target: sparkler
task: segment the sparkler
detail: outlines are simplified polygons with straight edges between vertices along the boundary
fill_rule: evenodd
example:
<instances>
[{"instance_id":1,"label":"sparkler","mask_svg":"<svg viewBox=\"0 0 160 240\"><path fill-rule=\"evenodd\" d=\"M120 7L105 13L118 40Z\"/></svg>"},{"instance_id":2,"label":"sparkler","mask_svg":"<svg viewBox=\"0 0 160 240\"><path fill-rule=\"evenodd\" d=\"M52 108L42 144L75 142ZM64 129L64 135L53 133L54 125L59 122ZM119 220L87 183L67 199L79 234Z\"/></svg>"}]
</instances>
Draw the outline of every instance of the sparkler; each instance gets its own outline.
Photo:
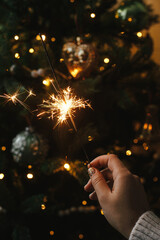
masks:
<instances>
[{"instance_id":1,"label":"sparkler","mask_svg":"<svg viewBox=\"0 0 160 240\"><path fill-rule=\"evenodd\" d=\"M26 90L26 92L24 91L20 93L19 92L19 88L13 95L4 93L3 95L0 95L0 97L6 99L6 103L10 102L10 101L14 103L16 105L18 103L24 107L26 109L31 112L31 111L28 105L24 103L30 96L36 96L36 94L34 94L32 90ZM28 92L28 94L24 101L21 101L18 97L21 95L26 94L24 93Z\"/></svg>"},{"instance_id":2,"label":"sparkler","mask_svg":"<svg viewBox=\"0 0 160 240\"><path fill-rule=\"evenodd\" d=\"M46 46L41 35L40 33L39 35L41 39L42 43L42 44L46 54L47 58L47 59L52 70L53 76L54 79L57 85L59 90L58 91L55 85L52 80L51 82L55 90L57 95L51 94L48 100L44 100L42 105L40 105L43 110L44 111L40 113L36 116L40 117L46 114L48 115L48 117L52 119L57 118L57 122L55 127L60 124L67 121L69 119L70 119L76 133L79 139L80 139L76 125L73 119L76 109L84 108L87 106L91 108L91 106L87 100L84 100L80 98L76 98L78 97L72 93L72 89L69 87L66 89L62 90L59 85L56 76L55 72L48 53L46 47ZM88 162L89 162L89 159L85 149L83 145L80 140L80 142L81 146Z\"/></svg>"}]
</instances>

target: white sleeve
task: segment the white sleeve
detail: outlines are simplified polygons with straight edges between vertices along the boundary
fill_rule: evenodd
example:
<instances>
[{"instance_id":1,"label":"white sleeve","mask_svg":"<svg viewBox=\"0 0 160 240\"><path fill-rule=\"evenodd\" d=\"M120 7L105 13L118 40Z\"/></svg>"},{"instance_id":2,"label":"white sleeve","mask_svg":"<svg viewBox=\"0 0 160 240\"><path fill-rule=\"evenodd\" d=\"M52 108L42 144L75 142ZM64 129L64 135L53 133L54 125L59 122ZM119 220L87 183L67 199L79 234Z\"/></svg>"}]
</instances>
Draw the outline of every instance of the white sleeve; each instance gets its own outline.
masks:
<instances>
[{"instance_id":1,"label":"white sleeve","mask_svg":"<svg viewBox=\"0 0 160 240\"><path fill-rule=\"evenodd\" d=\"M134 227L130 235L129 240L160 240L160 218L157 217L153 212L149 211L147 211L139 218Z\"/></svg>"}]
</instances>

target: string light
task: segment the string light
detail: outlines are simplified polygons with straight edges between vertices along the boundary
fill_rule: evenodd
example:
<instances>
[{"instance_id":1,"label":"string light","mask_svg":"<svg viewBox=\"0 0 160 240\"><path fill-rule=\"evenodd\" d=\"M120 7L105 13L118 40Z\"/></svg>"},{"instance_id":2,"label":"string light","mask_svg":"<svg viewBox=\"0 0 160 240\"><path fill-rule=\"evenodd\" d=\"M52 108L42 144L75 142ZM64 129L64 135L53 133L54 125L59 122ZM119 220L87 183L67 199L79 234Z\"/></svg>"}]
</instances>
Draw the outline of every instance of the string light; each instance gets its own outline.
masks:
<instances>
[{"instance_id":1,"label":"string light","mask_svg":"<svg viewBox=\"0 0 160 240\"><path fill-rule=\"evenodd\" d=\"M149 148L147 144L148 143L143 143L144 150L146 150L146 152Z\"/></svg>"},{"instance_id":2,"label":"string light","mask_svg":"<svg viewBox=\"0 0 160 240\"><path fill-rule=\"evenodd\" d=\"M103 216L104 214L104 213L102 209L101 208L100 212Z\"/></svg>"},{"instance_id":3,"label":"string light","mask_svg":"<svg viewBox=\"0 0 160 240\"><path fill-rule=\"evenodd\" d=\"M76 1L74 0L70 0L71 3L74 3Z\"/></svg>"},{"instance_id":4,"label":"string light","mask_svg":"<svg viewBox=\"0 0 160 240\"><path fill-rule=\"evenodd\" d=\"M27 176L28 179L33 179L33 177L34 177L32 173L28 173Z\"/></svg>"},{"instance_id":5,"label":"string light","mask_svg":"<svg viewBox=\"0 0 160 240\"><path fill-rule=\"evenodd\" d=\"M131 156L132 154L131 150L127 150L126 153L127 156Z\"/></svg>"},{"instance_id":6,"label":"string light","mask_svg":"<svg viewBox=\"0 0 160 240\"><path fill-rule=\"evenodd\" d=\"M20 58L20 54L19 53L15 53L15 56L14 54L15 58L19 59Z\"/></svg>"},{"instance_id":7,"label":"string light","mask_svg":"<svg viewBox=\"0 0 160 240\"><path fill-rule=\"evenodd\" d=\"M19 40L19 36L17 35L15 35L14 38L15 40Z\"/></svg>"},{"instance_id":8,"label":"string light","mask_svg":"<svg viewBox=\"0 0 160 240\"><path fill-rule=\"evenodd\" d=\"M32 165L28 165L28 169L32 169Z\"/></svg>"},{"instance_id":9,"label":"string light","mask_svg":"<svg viewBox=\"0 0 160 240\"><path fill-rule=\"evenodd\" d=\"M51 39L52 42L55 42L56 40L55 36L54 38L53 36Z\"/></svg>"},{"instance_id":10,"label":"string light","mask_svg":"<svg viewBox=\"0 0 160 240\"><path fill-rule=\"evenodd\" d=\"M104 64L105 62L106 64L110 62L110 59L109 58L105 58L104 60Z\"/></svg>"},{"instance_id":11,"label":"string light","mask_svg":"<svg viewBox=\"0 0 160 240\"><path fill-rule=\"evenodd\" d=\"M98 69L101 71L104 71L105 68L102 66Z\"/></svg>"},{"instance_id":12,"label":"string light","mask_svg":"<svg viewBox=\"0 0 160 240\"><path fill-rule=\"evenodd\" d=\"M46 86L50 86L51 79L45 79L41 82Z\"/></svg>"},{"instance_id":13,"label":"string light","mask_svg":"<svg viewBox=\"0 0 160 240\"><path fill-rule=\"evenodd\" d=\"M140 39L143 35L142 32L137 32L137 35Z\"/></svg>"},{"instance_id":14,"label":"string light","mask_svg":"<svg viewBox=\"0 0 160 240\"><path fill-rule=\"evenodd\" d=\"M68 172L71 168L70 165L67 163L66 164L65 162L64 167Z\"/></svg>"},{"instance_id":15,"label":"string light","mask_svg":"<svg viewBox=\"0 0 160 240\"><path fill-rule=\"evenodd\" d=\"M2 151L6 151L6 147L4 146L2 146L1 149Z\"/></svg>"},{"instance_id":16,"label":"string light","mask_svg":"<svg viewBox=\"0 0 160 240\"><path fill-rule=\"evenodd\" d=\"M83 206L87 205L87 201L85 200L83 200L82 203L82 205L85 205Z\"/></svg>"},{"instance_id":17,"label":"string light","mask_svg":"<svg viewBox=\"0 0 160 240\"><path fill-rule=\"evenodd\" d=\"M88 136L88 141L93 141L93 137L92 136Z\"/></svg>"},{"instance_id":18,"label":"string light","mask_svg":"<svg viewBox=\"0 0 160 240\"><path fill-rule=\"evenodd\" d=\"M130 17L129 19L128 17L128 21L131 22L134 20Z\"/></svg>"},{"instance_id":19,"label":"string light","mask_svg":"<svg viewBox=\"0 0 160 240\"><path fill-rule=\"evenodd\" d=\"M4 177L4 174L2 173L0 173L0 179L1 181Z\"/></svg>"},{"instance_id":20,"label":"string light","mask_svg":"<svg viewBox=\"0 0 160 240\"><path fill-rule=\"evenodd\" d=\"M32 48L30 48L29 51L29 53L34 53L35 50Z\"/></svg>"},{"instance_id":21,"label":"string light","mask_svg":"<svg viewBox=\"0 0 160 240\"><path fill-rule=\"evenodd\" d=\"M124 33L125 32L121 32L122 36Z\"/></svg>"},{"instance_id":22,"label":"string light","mask_svg":"<svg viewBox=\"0 0 160 240\"><path fill-rule=\"evenodd\" d=\"M40 41L41 39L39 35L37 35L36 38L36 40Z\"/></svg>"},{"instance_id":23,"label":"string light","mask_svg":"<svg viewBox=\"0 0 160 240\"><path fill-rule=\"evenodd\" d=\"M63 62L65 60L62 58L60 58L60 62Z\"/></svg>"},{"instance_id":24,"label":"string light","mask_svg":"<svg viewBox=\"0 0 160 240\"><path fill-rule=\"evenodd\" d=\"M83 239L84 237L84 235L83 234L79 234L79 239Z\"/></svg>"},{"instance_id":25,"label":"string light","mask_svg":"<svg viewBox=\"0 0 160 240\"><path fill-rule=\"evenodd\" d=\"M118 19L119 17L119 15L117 14L115 14L115 18Z\"/></svg>"},{"instance_id":26,"label":"string light","mask_svg":"<svg viewBox=\"0 0 160 240\"><path fill-rule=\"evenodd\" d=\"M46 40L46 36L44 35L45 34L41 35L44 42Z\"/></svg>"},{"instance_id":27,"label":"string light","mask_svg":"<svg viewBox=\"0 0 160 240\"><path fill-rule=\"evenodd\" d=\"M138 143L138 139L134 139L133 141L136 145Z\"/></svg>"},{"instance_id":28,"label":"string light","mask_svg":"<svg viewBox=\"0 0 160 240\"><path fill-rule=\"evenodd\" d=\"M41 209L43 210L47 209L46 208L45 204L41 204Z\"/></svg>"},{"instance_id":29,"label":"string light","mask_svg":"<svg viewBox=\"0 0 160 240\"><path fill-rule=\"evenodd\" d=\"M54 235L54 231L52 229L50 232L51 237L52 236Z\"/></svg>"},{"instance_id":30,"label":"string light","mask_svg":"<svg viewBox=\"0 0 160 240\"><path fill-rule=\"evenodd\" d=\"M153 182L158 182L158 177L154 176L156 177L153 177Z\"/></svg>"},{"instance_id":31,"label":"string light","mask_svg":"<svg viewBox=\"0 0 160 240\"><path fill-rule=\"evenodd\" d=\"M90 16L91 18L95 18L96 16L96 14L95 13L91 13Z\"/></svg>"}]
</instances>

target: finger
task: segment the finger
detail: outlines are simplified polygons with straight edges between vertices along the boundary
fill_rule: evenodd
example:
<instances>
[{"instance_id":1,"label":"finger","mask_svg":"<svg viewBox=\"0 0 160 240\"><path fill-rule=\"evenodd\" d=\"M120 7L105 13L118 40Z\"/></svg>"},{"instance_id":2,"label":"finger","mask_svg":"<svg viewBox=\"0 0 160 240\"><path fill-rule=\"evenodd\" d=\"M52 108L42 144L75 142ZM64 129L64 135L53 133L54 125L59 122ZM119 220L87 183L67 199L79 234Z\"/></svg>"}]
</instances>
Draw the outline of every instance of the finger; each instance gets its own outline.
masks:
<instances>
[{"instance_id":1,"label":"finger","mask_svg":"<svg viewBox=\"0 0 160 240\"><path fill-rule=\"evenodd\" d=\"M89 196L90 199L96 201L98 200L97 195L95 191L93 191Z\"/></svg>"},{"instance_id":2,"label":"finger","mask_svg":"<svg viewBox=\"0 0 160 240\"><path fill-rule=\"evenodd\" d=\"M93 167L92 167L88 169L88 172L92 182L93 187L95 191L100 204L103 204L103 200L105 196L105 199L108 198L111 192L111 191L107 183L106 182L105 178L104 178L102 173L97 169Z\"/></svg>"},{"instance_id":3,"label":"finger","mask_svg":"<svg viewBox=\"0 0 160 240\"><path fill-rule=\"evenodd\" d=\"M126 167L124 165L117 156L113 154L109 154L107 155L103 155L96 158L92 161L90 162L90 166L93 167L97 168L98 169L105 168L107 167L111 171L113 175L113 179L115 179L115 178L119 172L120 171Z\"/></svg>"},{"instance_id":4,"label":"finger","mask_svg":"<svg viewBox=\"0 0 160 240\"><path fill-rule=\"evenodd\" d=\"M107 168L104 169L100 172L102 173L104 178L108 181L109 179L109 181L113 181L112 175L111 171ZM84 190L88 192L90 192L94 191L93 184L92 186L91 178L85 186L84 185Z\"/></svg>"}]
</instances>

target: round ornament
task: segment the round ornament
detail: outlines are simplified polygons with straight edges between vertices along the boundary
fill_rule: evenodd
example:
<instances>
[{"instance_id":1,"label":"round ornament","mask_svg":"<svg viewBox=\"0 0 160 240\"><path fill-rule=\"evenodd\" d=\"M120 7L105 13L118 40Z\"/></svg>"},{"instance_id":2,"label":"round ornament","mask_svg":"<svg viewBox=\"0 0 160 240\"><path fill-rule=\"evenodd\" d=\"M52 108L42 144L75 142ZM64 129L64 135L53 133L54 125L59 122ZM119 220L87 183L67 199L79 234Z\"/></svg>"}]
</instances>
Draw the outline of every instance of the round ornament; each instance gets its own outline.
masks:
<instances>
[{"instance_id":1,"label":"round ornament","mask_svg":"<svg viewBox=\"0 0 160 240\"><path fill-rule=\"evenodd\" d=\"M36 78L40 77L39 76L39 74L37 70L32 70L31 73L31 77Z\"/></svg>"},{"instance_id":2,"label":"round ornament","mask_svg":"<svg viewBox=\"0 0 160 240\"><path fill-rule=\"evenodd\" d=\"M24 164L33 163L37 163L37 161L40 161L46 157L48 150L48 145L46 140L40 135L35 132L34 132L33 128L29 127L25 127L27 128L22 132L20 133L13 139L12 144L11 152L13 156L14 161L18 163Z\"/></svg>"},{"instance_id":3,"label":"round ornament","mask_svg":"<svg viewBox=\"0 0 160 240\"><path fill-rule=\"evenodd\" d=\"M94 67L96 59L96 55L95 50L90 44L86 44L81 42L80 38L77 38L77 43L71 42L69 42L63 45L63 47L62 52L65 63L71 75L76 79L87 75L91 72Z\"/></svg>"},{"instance_id":4,"label":"round ornament","mask_svg":"<svg viewBox=\"0 0 160 240\"><path fill-rule=\"evenodd\" d=\"M126 0L121 3L120 7L116 10L115 17L124 29L126 31L139 31L143 29L148 25L149 19L149 13L147 7L142 3L138 1L128 0Z\"/></svg>"}]
</instances>

